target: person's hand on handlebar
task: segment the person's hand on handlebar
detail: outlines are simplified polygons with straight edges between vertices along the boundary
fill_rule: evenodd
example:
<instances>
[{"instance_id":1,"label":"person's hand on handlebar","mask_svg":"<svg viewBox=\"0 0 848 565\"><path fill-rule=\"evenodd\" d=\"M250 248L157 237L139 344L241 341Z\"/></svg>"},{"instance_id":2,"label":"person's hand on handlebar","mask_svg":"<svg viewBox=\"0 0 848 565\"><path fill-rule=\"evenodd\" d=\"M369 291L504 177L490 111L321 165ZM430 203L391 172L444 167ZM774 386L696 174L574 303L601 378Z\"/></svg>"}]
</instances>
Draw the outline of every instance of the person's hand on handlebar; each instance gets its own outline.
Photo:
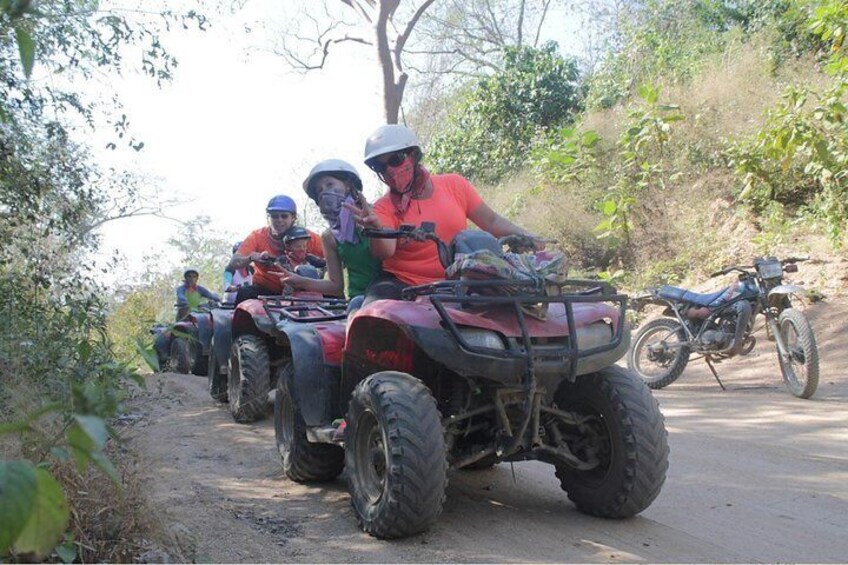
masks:
<instances>
[{"instance_id":1,"label":"person's hand on handlebar","mask_svg":"<svg viewBox=\"0 0 848 565\"><path fill-rule=\"evenodd\" d=\"M274 258L271 254L266 251L260 252L251 252L249 256L248 256L251 262L268 263L273 262Z\"/></svg>"}]
</instances>

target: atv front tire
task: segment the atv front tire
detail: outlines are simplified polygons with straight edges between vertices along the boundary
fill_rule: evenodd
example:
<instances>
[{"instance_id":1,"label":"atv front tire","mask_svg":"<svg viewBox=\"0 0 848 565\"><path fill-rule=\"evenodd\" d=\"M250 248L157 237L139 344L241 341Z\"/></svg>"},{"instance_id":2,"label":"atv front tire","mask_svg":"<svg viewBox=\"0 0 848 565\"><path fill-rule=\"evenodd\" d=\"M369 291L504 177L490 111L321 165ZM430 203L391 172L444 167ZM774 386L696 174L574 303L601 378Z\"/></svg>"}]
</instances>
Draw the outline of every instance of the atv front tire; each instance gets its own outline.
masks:
<instances>
[{"instance_id":1,"label":"atv front tire","mask_svg":"<svg viewBox=\"0 0 848 565\"><path fill-rule=\"evenodd\" d=\"M170 357L169 362L171 371L183 374L189 374L191 366L191 356L189 343L185 338L177 337L173 337L170 346Z\"/></svg>"},{"instance_id":2,"label":"atv front tire","mask_svg":"<svg viewBox=\"0 0 848 565\"><path fill-rule=\"evenodd\" d=\"M353 508L360 526L364 531L380 539L400 538L421 532L430 527L441 513L447 481L447 463L442 423L436 403L428 388L419 380L406 373L387 371L374 374L359 383L353 391L348 410L345 451L346 475Z\"/></svg>"},{"instance_id":3,"label":"atv front tire","mask_svg":"<svg viewBox=\"0 0 848 565\"><path fill-rule=\"evenodd\" d=\"M228 396L230 412L237 423L249 423L260 419L268 413L268 394L270 390L270 364L269 355L266 344L260 337L253 335L243 335L238 337L232 346L229 363L228 382Z\"/></svg>"},{"instance_id":4,"label":"atv front tire","mask_svg":"<svg viewBox=\"0 0 848 565\"><path fill-rule=\"evenodd\" d=\"M648 507L659 493L664 482L668 465L668 453L667 432L657 402L644 382L633 373L617 366L611 366L595 373L578 377L574 383L566 381L557 390L557 404L559 409L590 417L573 434L568 446L573 453L583 460L597 459L599 463L594 469L579 470L564 465L556 467L556 475L571 501L584 513L605 518L624 518L634 516Z\"/></svg>"},{"instance_id":5,"label":"atv front tire","mask_svg":"<svg viewBox=\"0 0 848 565\"><path fill-rule=\"evenodd\" d=\"M336 445L309 442L306 433L306 426L298 406L292 394L294 373L294 365L290 360L280 368L274 403L274 416L276 444L280 455L283 469L287 477L297 482L327 481L336 478L344 469L344 450Z\"/></svg>"}]
</instances>

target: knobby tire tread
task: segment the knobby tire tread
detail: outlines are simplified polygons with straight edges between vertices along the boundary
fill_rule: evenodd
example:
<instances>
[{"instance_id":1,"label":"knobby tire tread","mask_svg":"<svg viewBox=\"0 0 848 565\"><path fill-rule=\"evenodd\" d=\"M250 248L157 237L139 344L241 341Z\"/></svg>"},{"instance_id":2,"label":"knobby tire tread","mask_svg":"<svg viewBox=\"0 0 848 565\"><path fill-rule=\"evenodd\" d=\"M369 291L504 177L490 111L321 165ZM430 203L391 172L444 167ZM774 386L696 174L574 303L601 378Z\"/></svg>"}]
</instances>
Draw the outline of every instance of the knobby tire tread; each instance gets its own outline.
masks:
<instances>
[{"instance_id":1,"label":"knobby tire tread","mask_svg":"<svg viewBox=\"0 0 848 565\"><path fill-rule=\"evenodd\" d=\"M797 310L790 308L780 313L778 326L782 328L785 321L789 321L794 327L798 337L798 341L804 351L807 374L806 382L801 390L797 391L790 386L791 392L799 398L808 399L815 393L819 382L819 357L817 345L813 331L809 321L803 313ZM781 371L786 381L784 363L780 361Z\"/></svg>"},{"instance_id":2,"label":"knobby tire tread","mask_svg":"<svg viewBox=\"0 0 848 565\"><path fill-rule=\"evenodd\" d=\"M262 338L254 335L244 335L238 337L233 346L232 355L238 355L238 372L231 370L228 380L228 395L230 411L235 421L239 423L249 423L259 420L267 414L268 409L267 402L270 389L270 360L267 347Z\"/></svg>"},{"instance_id":3,"label":"knobby tire tread","mask_svg":"<svg viewBox=\"0 0 848 565\"><path fill-rule=\"evenodd\" d=\"M328 481L337 477L344 470L344 450L340 446L309 442L306 433L306 424L291 392L294 374L294 363L288 362L280 368L274 405L275 437L283 469L287 477L299 483ZM294 426L291 431L291 442L287 443L284 438L283 428L286 424L284 409L293 411Z\"/></svg>"},{"instance_id":4,"label":"knobby tire tread","mask_svg":"<svg viewBox=\"0 0 848 565\"><path fill-rule=\"evenodd\" d=\"M627 356L627 362L628 368L640 377L646 383L649 388L656 390L661 389L673 383L681 376L688 364L690 355L690 348L686 346L679 349L678 354L669 370L660 377L650 377L645 375L640 371L636 361L637 348L643 335L657 327L661 327L673 330L683 331L678 321L668 318L657 318L643 325L639 330L634 338ZM686 341L685 335L683 335L681 340Z\"/></svg>"},{"instance_id":5,"label":"knobby tire tread","mask_svg":"<svg viewBox=\"0 0 848 565\"><path fill-rule=\"evenodd\" d=\"M352 504L360 527L366 532L380 539L400 538L424 531L432 525L441 513L447 484L447 462L441 418L435 401L429 389L419 380L407 374L388 371L370 376L357 386L352 396L348 418L346 454L347 475ZM381 423L387 441L390 458L387 471L388 480L381 499L373 506L357 494L353 475L356 471L351 443L355 437L356 417L366 409L370 409Z\"/></svg>"},{"instance_id":6,"label":"knobby tire tread","mask_svg":"<svg viewBox=\"0 0 848 565\"><path fill-rule=\"evenodd\" d=\"M596 373L580 377L572 384L560 388L558 403L561 409L574 410L570 403L591 402L602 412L607 423L607 431L612 436L614 459L605 477L601 481L587 479L583 472L562 466L557 467L556 474L569 498L583 513L604 518L626 518L636 515L649 506L658 495L665 481L669 450L664 419L657 402L649 389L639 377L618 366L611 366Z\"/></svg>"}]
</instances>

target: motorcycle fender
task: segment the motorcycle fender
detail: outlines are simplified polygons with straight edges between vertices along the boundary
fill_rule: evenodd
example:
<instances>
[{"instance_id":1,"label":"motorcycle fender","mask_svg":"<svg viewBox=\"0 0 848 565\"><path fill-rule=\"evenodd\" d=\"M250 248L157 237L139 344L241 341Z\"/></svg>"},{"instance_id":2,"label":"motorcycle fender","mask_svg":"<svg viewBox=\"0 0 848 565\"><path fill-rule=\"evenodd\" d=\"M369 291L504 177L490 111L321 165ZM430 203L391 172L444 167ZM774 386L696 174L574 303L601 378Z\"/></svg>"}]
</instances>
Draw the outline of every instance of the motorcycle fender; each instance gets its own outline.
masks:
<instances>
[{"instance_id":1,"label":"motorcycle fender","mask_svg":"<svg viewBox=\"0 0 848 565\"><path fill-rule=\"evenodd\" d=\"M802 287L797 285L781 285L777 286L770 290L768 295L771 299L772 296L780 296L792 294L804 294L808 291Z\"/></svg>"},{"instance_id":2,"label":"motorcycle fender","mask_svg":"<svg viewBox=\"0 0 848 565\"><path fill-rule=\"evenodd\" d=\"M210 345L214 329L212 316L210 313L205 315L199 315L195 316L197 327L197 338L201 346L203 355L208 355L210 351Z\"/></svg>"},{"instance_id":3,"label":"motorcycle fender","mask_svg":"<svg viewBox=\"0 0 848 565\"><path fill-rule=\"evenodd\" d=\"M226 374L228 370L227 366L229 358L232 341L232 323L234 312L235 311L231 309L212 310L212 334L214 337L214 351L211 352L214 356L219 368L220 374Z\"/></svg>"},{"instance_id":4,"label":"motorcycle fender","mask_svg":"<svg viewBox=\"0 0 848 565\"><path fill-rule=\"evenodd\" d=\"M278 329L288 337L294 368L293 388L292 395L300 410L306 426L322 426L331 425L334 420L343 417L339 409L340 367L325 364L321 341L316 330L315 324L299 323L279 324Z\"/></svg>"}]
</instances>

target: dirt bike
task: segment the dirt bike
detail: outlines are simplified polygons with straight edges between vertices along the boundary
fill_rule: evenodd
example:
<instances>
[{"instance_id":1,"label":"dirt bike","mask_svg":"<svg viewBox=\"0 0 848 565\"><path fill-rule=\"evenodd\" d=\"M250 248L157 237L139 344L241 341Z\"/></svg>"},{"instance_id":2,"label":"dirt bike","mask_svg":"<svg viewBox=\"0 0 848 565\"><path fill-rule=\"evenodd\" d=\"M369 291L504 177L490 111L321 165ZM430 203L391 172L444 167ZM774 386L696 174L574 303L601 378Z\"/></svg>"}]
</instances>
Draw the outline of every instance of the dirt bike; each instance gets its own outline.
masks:
<instances>
[{"instance_id":1,"label":"dirt bike","mask_svg":"<svg viewBox=\"0 0 848 565\"><path fill-rule=\"evenodd\" d=\"M805 259L756 258L753 265L728 267L710 276L718 276L738 272L738 282L714 293L702 294L671 286L664 286L632 299L632 306L638 310L649 304L664 306L663 317L652 320L641 327L634 338L628 356L628 367L639 375L653 389L660 389L676 381L682 374L693 354L701 354L721 388L725 388L713 364L733 357L748 355L756 343L754 334L757 317L762 313L769 338L774 340L783 379L791 392L801 398L810 398L816 390L819 378L819 357L814 333L805 315L791 306L790 296L805 293L801 286L783 284L783 272L798 272L797 264Z\"/></svg>"},{"instance_id":2,"label":"dirt bike","mask_svg":"<svg viewBox=\"0 0 848 565\"><path fill-rule=\"evenodd\" d=\"M668 464L667 433L657 403L644 383L634 374L613 364L627 351L629 336L624 315L627 298L604 282L531 278L523 280L449 280L405 289L402 300L378 300L365 305L344 321L312 322L287 318L279 321L278 330L289 337L292 358L279 366L274 408L275 436L285 474L298 482L331 480L345 470L353 511L362 530L378 538L398 538L424 531L436 521L444 503L448 469L487 467L505 461L539 460L552 465L563 489L581 512L605 518L629 518L648 507L661 490ZM494 256L503 256L501 244L483 231L462 232L449 247L437 239L433 225L395 230L365 230L366 237L433 240L438 246L443 265L449 265L461 250L490 249Z\"/></svg>"},{"instance_id":3,"label":"dirt bike","mask_svg":"<svg viewBox=\"0 0 848 565\"><path fill-rule=\"evenodd\" d=\"M206 375L209 350L208 345L212 329L211 310L218 305L214 301L196 307L194 311L190 311L185 305L174 305L178 313L178 321L173 324L154 324L150 331L154 338L154 349L156 353L160 370L167 370L183 374L190 373L201 376Z\"/></svg>"},{"instance_id":4,"label":"dirt bike","mask_svg":"<svg viewBox=\"0 0 848 565\"><path fill-rule=\"evenodd\" d=\"M211 312L214 328L210 339L207 377L210 396L218 402L227 402L235 422L248 423L262 419L268 412L268 397L276 382L276 374L280 366L291 358L289 338L276 329L281 317L308 317L314 320L335 320L345 318L347 302L343 299L325 298L321 294L284 289L285 294L277 296L262 296L244 301L239 304L226 303ZM294 269L299 275L316 277L320 274L314 264L308 269ZM270 258L265 264L280 263L279 258Z\"/></svg>"}]
</instances>

